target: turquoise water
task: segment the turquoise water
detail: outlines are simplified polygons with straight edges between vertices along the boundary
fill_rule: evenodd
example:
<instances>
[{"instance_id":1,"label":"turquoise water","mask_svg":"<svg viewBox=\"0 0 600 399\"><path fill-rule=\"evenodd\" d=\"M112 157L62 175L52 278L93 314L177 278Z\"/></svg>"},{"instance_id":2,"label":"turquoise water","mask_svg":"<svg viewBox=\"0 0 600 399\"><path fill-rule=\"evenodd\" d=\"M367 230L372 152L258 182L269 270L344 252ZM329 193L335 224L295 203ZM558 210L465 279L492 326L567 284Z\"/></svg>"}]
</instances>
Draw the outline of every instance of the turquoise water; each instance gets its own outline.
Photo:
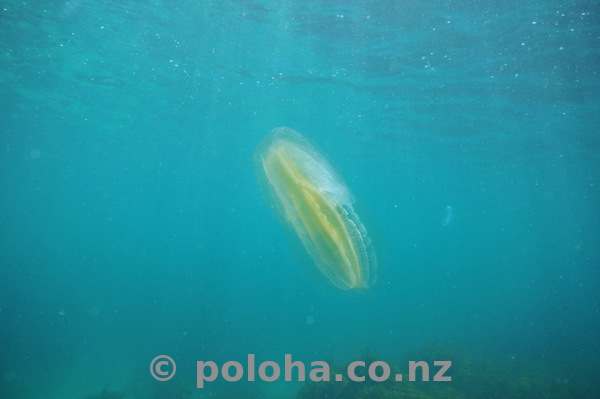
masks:
<instances>
[{"instance_id":1,"label":"turquoise water","mask_svg":"<svg viewBox=\"0 0 600 399\"><path fill-rule=\"evenodd\" d=\"M0 13L0 398L268 398L321 397L296 382L214 382L196 390L196 360L245 361L247 354L282 364L284 353L306 362L324 360L340 366L366 356L400 365L426 355L453 362L453 383L430 382L419 397L573 397L599 397L600 311L600 180L600 80L600 24L598 4L587 1L412 1L89 1L73 0L66 2L2 1ZM359 201L357 207L369 227L381 262L377 283L367 294L347 294L310 272L311 262L293 236L275 217L256 180L252 159L255 147L271 128L287 125L309 138L333 163ZM177 373L169 382L156 382L148 372L151 359L167 354L177 362ZM431 393L428 389L454 389L453 396ZM358 398L347 390L329 398ZM393 398L417 397L395 391Z\"/></svg>"}]
</instances>

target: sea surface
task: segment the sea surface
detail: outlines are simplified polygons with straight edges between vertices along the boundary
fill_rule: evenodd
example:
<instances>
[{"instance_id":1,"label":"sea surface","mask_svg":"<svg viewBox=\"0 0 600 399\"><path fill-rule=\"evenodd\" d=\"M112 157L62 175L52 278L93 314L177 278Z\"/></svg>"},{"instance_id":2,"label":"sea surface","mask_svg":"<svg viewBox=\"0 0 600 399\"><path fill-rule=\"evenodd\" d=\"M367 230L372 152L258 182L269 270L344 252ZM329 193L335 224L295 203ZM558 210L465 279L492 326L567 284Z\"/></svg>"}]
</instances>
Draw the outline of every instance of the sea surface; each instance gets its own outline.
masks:
<instances>
[{"instance_id":1,"label":"sea surface","mask_svg":"<svg viewBox=\"0 0 600 399\"><path fill-rule=\"evenodd\" d=\"M600 398L600 105L600 7L597 1L572 0L484 1L120 0L18 1L0 0L0 397L8 399L76 399L209 398L270 399L531 398ZM300 132L328 159L356 198L356 211L364 222L378 256L377 282L367 292L348 292L335 287L319 274L293 231L276 216L274 199L262 195L252 161L256 146L270 130L283 125ZM410 361L434 361L451 361L450 382L336 382L284 381L284 354L307 364L324 360L337 370L356 360L381 361L406 372ZM239 362L246 371L239 382L228 382L221 376L197 389L197 361ZM248 381L248 354L255 354L256 366L270 360L282 366L282 376L274 382ZM169 355L177 364L174 378L160 383L150 373L150 362L159 355Z\"/></svg>"}]
</instances>

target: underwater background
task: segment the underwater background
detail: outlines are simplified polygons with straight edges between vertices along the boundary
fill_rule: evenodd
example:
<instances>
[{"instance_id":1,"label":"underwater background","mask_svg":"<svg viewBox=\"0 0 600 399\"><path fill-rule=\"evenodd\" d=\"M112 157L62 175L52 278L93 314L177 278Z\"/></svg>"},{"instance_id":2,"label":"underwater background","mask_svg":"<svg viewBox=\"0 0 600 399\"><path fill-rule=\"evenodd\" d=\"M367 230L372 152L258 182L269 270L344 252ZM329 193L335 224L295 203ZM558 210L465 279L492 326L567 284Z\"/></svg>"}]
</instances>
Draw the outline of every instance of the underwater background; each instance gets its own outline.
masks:
<instances>
[{"instance_id":1,"label":"underwater background","mask_svg":"<svg viewBox=\"0 0 600 399\"><path fill-rule=\"evenodd\" d=\"M82 0L54 1L0 1L0 398L353 398L600 397L600 226L600 9L595 1L317 1ZM358 199L357 207L381 258L376 283L366 294L348 294L310 272L312 263L292 233L274 217L273 204L261 195L253 167L254 148L270 129L285 125L305 135L331 161ZM339 368L356 359L380 359L404 370L408 360L452 360L452 382L370 384L278 382L226 382L221 378L196 389L196 360L246 362L247 354L282 364L285 353L307 363L324 359ZM149 374L150 361L159 354L173 357L178 371L171 381L158 382Z\"/></svg>"}]
</instances>

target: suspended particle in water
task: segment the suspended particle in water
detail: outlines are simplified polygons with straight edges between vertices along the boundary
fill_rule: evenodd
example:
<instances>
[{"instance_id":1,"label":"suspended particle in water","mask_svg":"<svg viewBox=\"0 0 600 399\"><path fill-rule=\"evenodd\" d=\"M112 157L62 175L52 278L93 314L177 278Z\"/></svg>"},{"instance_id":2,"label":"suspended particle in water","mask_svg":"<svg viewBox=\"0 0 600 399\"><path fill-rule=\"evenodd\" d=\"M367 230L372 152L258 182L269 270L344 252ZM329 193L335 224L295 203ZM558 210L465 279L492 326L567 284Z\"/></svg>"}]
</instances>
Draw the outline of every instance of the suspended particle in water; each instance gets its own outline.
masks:
<instances>
[{"instance_id":1,"label":"suspended particle in water","mask_svg":"<svg viewBox=\"0 0 600 399\"><path fill-rule=\"evenodd\" d=\"M29 157L32 159L39 159L41 156L41 151L38 149L34 149L36 148L32 149L31 149L29 153Z\"/></svg>"}]
</instances>

